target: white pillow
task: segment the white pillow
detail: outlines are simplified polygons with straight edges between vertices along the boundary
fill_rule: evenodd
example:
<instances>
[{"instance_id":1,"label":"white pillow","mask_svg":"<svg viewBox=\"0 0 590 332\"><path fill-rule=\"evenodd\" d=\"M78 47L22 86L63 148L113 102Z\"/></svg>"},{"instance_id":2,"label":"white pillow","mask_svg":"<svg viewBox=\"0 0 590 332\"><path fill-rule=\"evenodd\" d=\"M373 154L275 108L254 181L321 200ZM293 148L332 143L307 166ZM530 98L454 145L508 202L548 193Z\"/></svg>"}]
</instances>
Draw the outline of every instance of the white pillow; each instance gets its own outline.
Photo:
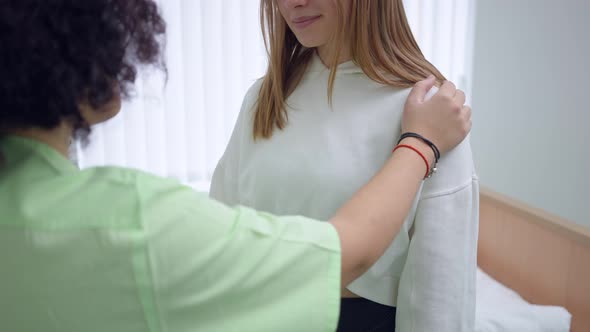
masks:
<instances>
[{"instance_id":1,"label":"white pillow","mask_svg":"<svg viewBox=\"0 0 590 332\"><path fill-rule=\"evenodd\" d=\"M570 332L571 316L564 307L531 305L514 291L498 282L478 268L476 283L477 287L476 292L477 296L476 301L476 332Z\"/></svg>"}]
</instances>

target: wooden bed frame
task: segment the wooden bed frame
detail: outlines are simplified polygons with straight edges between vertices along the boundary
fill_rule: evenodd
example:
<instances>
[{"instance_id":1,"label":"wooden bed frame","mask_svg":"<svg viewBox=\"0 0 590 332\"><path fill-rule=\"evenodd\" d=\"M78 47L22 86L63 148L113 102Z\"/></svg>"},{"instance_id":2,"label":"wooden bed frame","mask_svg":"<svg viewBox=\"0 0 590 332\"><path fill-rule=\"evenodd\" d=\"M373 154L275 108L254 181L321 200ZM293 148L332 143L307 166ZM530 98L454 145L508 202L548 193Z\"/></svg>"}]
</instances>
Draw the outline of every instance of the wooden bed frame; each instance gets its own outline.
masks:
<instances>
[{"instance_id":1,"label":"wooden bed frame","mask_svg":"<svg viewBox=\"0 0 590 332\"><path fill-rule=\"evenodd\" d=\"M478 254L478 265L486 272L502 283L516 291L528 301L535 304L557 305L565 307L572 315L572 332L590 332L590 229L573 223L482 187L480 195L480 228Z\"/></svg>"}]
</instances>

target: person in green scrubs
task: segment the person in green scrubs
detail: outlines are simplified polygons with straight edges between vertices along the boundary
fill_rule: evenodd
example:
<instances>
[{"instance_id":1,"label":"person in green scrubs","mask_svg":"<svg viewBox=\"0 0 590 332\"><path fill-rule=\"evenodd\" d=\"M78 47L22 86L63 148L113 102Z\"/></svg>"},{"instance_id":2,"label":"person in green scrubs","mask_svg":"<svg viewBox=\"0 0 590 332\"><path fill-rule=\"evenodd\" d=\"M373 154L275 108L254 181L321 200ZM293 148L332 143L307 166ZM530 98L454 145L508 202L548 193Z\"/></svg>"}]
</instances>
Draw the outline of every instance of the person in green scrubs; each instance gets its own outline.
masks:
<instances>
[{"instance_id":1,"label":"person in green scrubs","mask_svg":"<svg viewBox=\"0 0 590 332\"><path fill-rule=\"evenodd\" d=\"M120 111L121 98L129 96L139 65L164 66L161 57L166 24L153 0L0 0L0 202L0 331L224 331L334 331L337 323L341 288L366 271L385 250L401 226L426 172L436 159L431 147L418 138L408 138L402 141L413 148L398 149L380 172L344 205L329 222L319 222L296 216L275 216L246 208L225 206L174 181L131 169L104 167L79 170L67 157L72 139L86 140L92 125L108 120ZM436 95L426 103L423 98L435 81L432 77L417 84L407 100L402 131L418 133L432 140L443 154L461 142L471 128L471 110L465 105L465 95L450 82L443 84Z\"/></svg>"}]
</instances>

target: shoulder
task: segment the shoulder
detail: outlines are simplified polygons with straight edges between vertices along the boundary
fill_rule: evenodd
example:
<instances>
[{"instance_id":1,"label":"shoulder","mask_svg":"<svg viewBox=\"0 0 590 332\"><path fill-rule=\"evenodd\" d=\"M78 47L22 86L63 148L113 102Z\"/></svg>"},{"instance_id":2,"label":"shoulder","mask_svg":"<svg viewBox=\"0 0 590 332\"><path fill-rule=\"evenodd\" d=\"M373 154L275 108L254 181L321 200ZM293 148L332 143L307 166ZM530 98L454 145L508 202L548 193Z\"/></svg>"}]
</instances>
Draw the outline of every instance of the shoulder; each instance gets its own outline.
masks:
<instances>
[{"instance_id":1,"label":"shoulder","mask_svg":"<svg viewBox=\"0 0 590 332\"><path fill-rule=\"evenodd\" d=\"M264 79L264 77L258 79L250 86L245 95L243 100L242 107L242 113L247 112L249 113L254 111L253 110L258 101L259 96L260 92Z\"/></svg>"},{"instance_id":2,"label":"shoulder","mask_svg":"<svg viewBox=\"0 0 590 332\"><path fill-rule=\"evenodd\" d=\"M206 194L199 194L176 180L161 177L138 170L116 167L98 167L84 170L79 172L77 181L80 200L85 200L90 204L98 201L102 207L101 219L125 220L129 223L134 223L139 227L143 227L147 217L154 216L166 218L174 214L182 214L200 199L206 198Z\"/></svg>"},{"instance_id":3,"label":"shoulder","mask_svg":"<svg viewBox=\"0 0 590 332\"><path fill-rule=\"evenodd\" d=\"M263 75L263 77L256 79L253 83L249 88L246 94L246 97L252 96L256 96L257 97L264 81L265 77Z\"/></svg>"},{"instance_id":4,"label":"shoulder","mask_svg":"<svg viewBox=\"0 0 590 332\"><path fill-rule=\"evenodd\" d=\"M394 87L373 81L366 77L365 88L364 90L361 86L358 93L364 93L376 100L380 100L388 103L393 106L404 106L407 99L413 88L414 87ZM429 100L431 98L437 93L438 89L435 85L425 96L425 100Z\"/></svg>"},{"instance_id":5,"label":"shoulder","mask_svg":"<svg viewBox=\"0 0 590 332\"><path fill-rule=\"evenodd\" d=\"M103 187L117 189L126 192L136 190L137 186L145 183L154 184L164 184L169 185L176 181L161 177L139 170L129 168L109 166L104 166L102 167L94 167L82 170L79 174L79 177L96 185L101 184Z\"/></svg>"},{"instance_id":6,"label":"shoulder","mask_svg":"<svg viewBox=\"0 0 590 332\"><path fill-rule=\"evenodd\" d=\"M398 88L389 88L393 91L390 93L398 95L405 97L404 98L405 101L414 87ZM434 96L438 91L438 87L435 86L434 85L426 95L425 100L428 100Z\"/></svg>"},{"instance_id":7,"label":"shoulder","mask_svg":"<svg viewBox=\"0 0 590 332\"><path fill-rule=\"evenodd\" d=\"M157 203L157 200L163 197L182 196L190 196L191 199L198 198L207 198L206 194L199 193L195 191L190 187L181 183L177 179L163 177L143 171L133 169L117 167L100 167L87 170L96 178L96 182L103 183L112 191L120 191L126 194L133 195L144 204ZM178 205L183 201L178 201Z\"/></svg>"},{"instance_id":8,"label":"shoulder","mask_svg":"<svg viewBox=\"0 0 590 332\"><path fill-rule=\"evenodd\" d=\"M260 91L264 80L264 77L258 79L250 86L246 92L242 101L241 107L236 120L236 125L234 128L234 135L236 130L241 128L248 127L252 125L253 117L259 98Z\"/></svg>"}]
</instances>

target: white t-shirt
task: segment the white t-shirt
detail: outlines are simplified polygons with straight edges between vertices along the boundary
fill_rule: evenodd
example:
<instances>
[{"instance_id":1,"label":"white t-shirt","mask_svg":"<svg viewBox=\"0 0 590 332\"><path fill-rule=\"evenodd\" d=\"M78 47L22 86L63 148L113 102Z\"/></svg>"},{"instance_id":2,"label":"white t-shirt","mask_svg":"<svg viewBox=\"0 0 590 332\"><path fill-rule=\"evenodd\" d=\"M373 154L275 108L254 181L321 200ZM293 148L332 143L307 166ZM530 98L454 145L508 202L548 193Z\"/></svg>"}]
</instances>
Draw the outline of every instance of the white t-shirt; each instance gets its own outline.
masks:
<instances>
[{"instance_id":1,"label":"white t-shirt","mask_svg":"<svg viewBox=\"0 0 590 332\"><path fill-rule=\"evenodd\" d=\"M399 137L402 111L410 89L393 88L371 81L353 61L341 64L338 69L331 107L327 95L329 71L315 55L298 87L288 99L288 124L284 130L276 129L269 140L253 140L253 114L261 82L255 83L246 96L229 144L214 173L211 190L212 197L228 204L240 204L281 215L301 215L326 221L384 165ZM467 139L442 157L435 176L425 181L410 213L393 243L371 269L348 286L349 291L381 304L397 307L397 331L474 331L476 251L478 231L479 191L469 140Z\"/></svg>"}]
</instances>

